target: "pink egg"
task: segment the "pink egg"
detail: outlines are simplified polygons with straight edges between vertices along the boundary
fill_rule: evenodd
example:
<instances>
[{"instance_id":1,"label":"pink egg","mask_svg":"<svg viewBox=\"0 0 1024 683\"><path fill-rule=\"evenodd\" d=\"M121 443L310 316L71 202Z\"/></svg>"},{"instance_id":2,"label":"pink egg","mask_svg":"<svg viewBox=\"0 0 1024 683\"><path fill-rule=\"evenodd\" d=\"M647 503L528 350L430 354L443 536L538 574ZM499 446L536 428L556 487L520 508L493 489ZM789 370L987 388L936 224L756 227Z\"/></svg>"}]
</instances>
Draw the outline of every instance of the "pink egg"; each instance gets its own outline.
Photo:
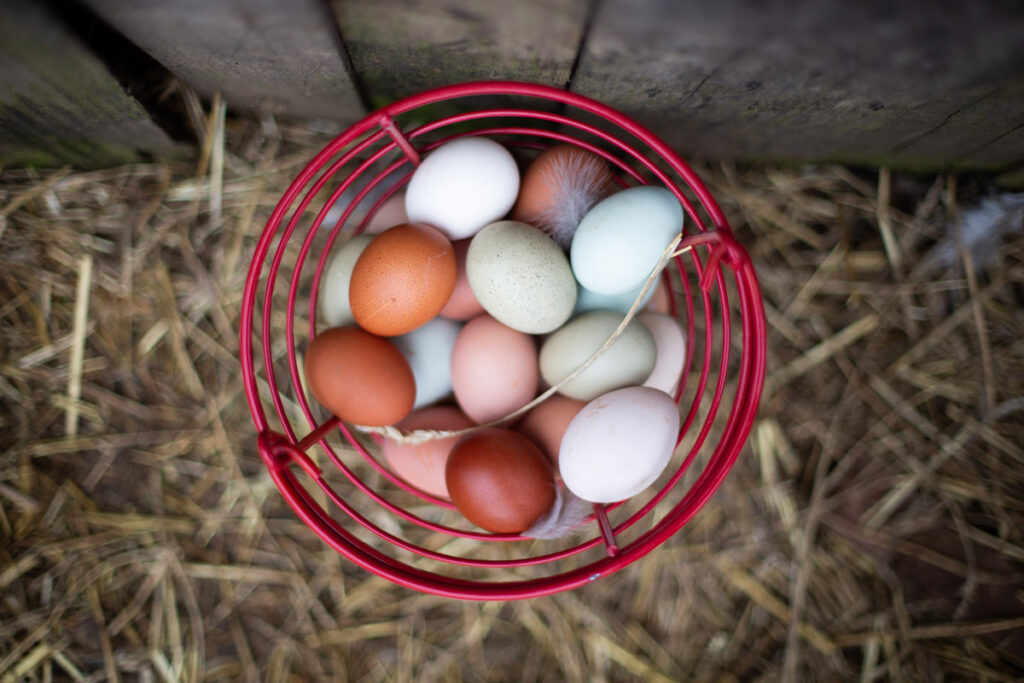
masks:
<instances>
[{"instance_id":1,"label":"pink egg","mask_svg":"<svg viewBox=\"0 0 1024 683\"><path fill-rule=\"evenodd\" d=\"M390 439L385 439L381 447L382 453L391 470L405 481L428 494L447 499L449 495L445 479L445 469L449 453L461 437L452 437L436 439L417 444L402 444ZM405 432L422 429L431 430L463 430L475 424L454 406L432 406L414 412L398 424L398 428Z\"/></svg>"},{"instance_id":2,"label":"pink egg","mask_svg":"<svg viewBox=\"0 0 1024 683\"><path fill-rule=\"evenodd\" d=\"M665 314L671 314L671 308L672 293L668 282L665 277L660 277L654 291L651 299L647 307L650 310Z\"/></svg>"},{"instance_id":3,"label":"pink egg","mask_svg":"<svg viewBox=\"0 0 1024 683\"><path fill-rule=\"evenodd\" d=\"M466 270L466 256L471 239L465 239L452 242L455 251L457 266L457 277L455 287L445 307L441 310L439 315L454 320L468 320L484 312L484 308L479 302L469 286Z\"/></svg>"},{"instance_id":4,"label":"pink egg","mask_svg":"<svg viewBox=\"0 0 1024 683\"><path fill-rule=\"evenodd\" d=\"M385 201L371 218L363 232L367 234L378 234L392 227L409 222L405 208L405 191L401 190L394 194Z\"/></svg>"},{"instance_id":5,"label":"pink egg","mask_svg":"<svg viewBox=\"0 0 1024 683\"><path fill-rule=\"evenodd\" d=\"M650 332L656 344L656 359L654 367L643 386L659 389L674 397L680 382L686 351L686 343L685 334L679 322L671 316L652 311L645 311L637 317Z\"/></svg>"},{"instance_id":6,"label":"pink egg","mask_svg":"<svg viewBox=\"0 0 1024 683\"><path fill-rule=\"evenodd\" d=\"M464 326L456 339L452 354L452 385L457 402L469 418L481 424L503 417L526 404L536 396L539 374L536 348L532 337L503 325L485 313L473 319Z\"/></svg>"}]
</instances>

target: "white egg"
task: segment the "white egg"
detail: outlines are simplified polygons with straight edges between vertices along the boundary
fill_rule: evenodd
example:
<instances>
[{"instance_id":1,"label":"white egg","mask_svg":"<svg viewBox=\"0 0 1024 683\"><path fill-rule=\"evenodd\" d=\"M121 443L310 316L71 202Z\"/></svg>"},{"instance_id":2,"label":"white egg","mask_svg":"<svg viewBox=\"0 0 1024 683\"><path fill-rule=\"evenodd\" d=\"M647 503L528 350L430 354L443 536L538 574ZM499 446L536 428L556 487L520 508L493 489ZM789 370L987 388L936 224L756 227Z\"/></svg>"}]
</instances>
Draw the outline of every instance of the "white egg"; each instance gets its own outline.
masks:
<instances>
[{"instance_id":1,"label":"white egg","mask_svg":"<svg viewBox=\"0 0 1024 683\"><path fill-rule=\"evenodd\" d=\"M637 316L641 323L651 332L657 348L655 366L643 385L661 390L673 396L678 388L686 355L686 343L685 334L678 320L668 315L652 311L645 311Z\"/></svg>"},{"instance_id":2,"label":"white egg","mask_svg":"<svg viewBox=\"0 0 1024 683\"><path fill-rule=\"evenodd\" d=\"M459 322L441 318L435 318L421 327L409 333L390 339L409 362L415 380L416 390L414 409L429 405L443 398L452 392L451 357L456 338L462 326Z\"/></svg>"},{"instance_id":3,"label":"white egg","mask_svg":"<svg viewBox=\"0 0 1024 683\"><path fill-rule=\"evenodd\" d=\"M562 439L559 452L559 471L568 489L581 499L597 503L612 503L632 497L650 486L664 470L670 461L678 438L679 424L678 408L670 396L659 390L647 387L626 387L605 394L588 403L571 421Z\"/></svg>"},{"instance_id":4,"label":"white egg","mask_svg":"<svg viewBox=\"0 0 1024 683\"><path fill-rule=\"evenodd\" d=\"M614 296L637 290L642 286L657 264L665 249L680 232L683 224L683 209L677 198L664 187L640 186L625 189L603 200L587 213L574 234L570 250L570 260L575 277L582 286L598 294Z\"/></svg>"},{"instance_id":5,"label":"white egg","mask_svg":"<svg viewBox=\"0 0 1024 683\"><path fill-rule=\"evenodd\" d=\"M466 257L466 270L469 286L481 306L493 317L504 325L528 334L545 334L558 328L569 319L576 301L576 284L566 256L552 239L535 227L517 221L500 221L486 226L472 239Z\"/></svg>"},{"instance_id":6,"label":"white egg","mask_svg":"<svg viewBox=\"0 0 1024 683\"><path fill-rule=\"evenodd\" d=\"M656 346L650 332L634 318L610 347L582 372L559 389L559 393L578 400L589 401L604 393L620 387L641 384L650 374L656 359ZM581 315L551 334L543 343L539 356L540 373L550 386L556 385L589 359L610 337L623 319L622 313L607 311L592 311Z\"/></svg>"},{"instance_id":7,"label":"white egg","mask_svg":"<svg viewBox=\"0 0 1024 683\"><path fill-rule=\"evenodd\" d=\"M352 271L357 260L371 240L373 236L361 234L348 239L344 244L336 245L321 276L318 298L321 316L325 327L333 327L345 325L354 322L349 302L349 287Z\"/></svg>"},{"instance_id":8,"label":"white egg","mask_svg":"<svg viewBox=\"0 0 1024 683\"><path fill-rule=\"evenodd\" d=\"M593 310L610 310L625 313L629 311L641 291L642 286L624 294L613 296L598 294L579 285L576 304L574 311L574 315ZM658 284L654 283L648 290L640 304L641 309L651 301Z\"/></svg>"},{"instance_id":9,"label":"white egg","mask_svg":"<svg viewBox=\"0 0 1024 683\"><path fill-rule=\"evenodd\" d=\"M443 144L427 155L413 174L406 191L406 212L411 222L425 222L438 228L454 241L472 236L484 226L505 216L516 201L520 180L517 164L508 150L495 141L482 137L464 137Z\"/></svg>"}]
</instances>

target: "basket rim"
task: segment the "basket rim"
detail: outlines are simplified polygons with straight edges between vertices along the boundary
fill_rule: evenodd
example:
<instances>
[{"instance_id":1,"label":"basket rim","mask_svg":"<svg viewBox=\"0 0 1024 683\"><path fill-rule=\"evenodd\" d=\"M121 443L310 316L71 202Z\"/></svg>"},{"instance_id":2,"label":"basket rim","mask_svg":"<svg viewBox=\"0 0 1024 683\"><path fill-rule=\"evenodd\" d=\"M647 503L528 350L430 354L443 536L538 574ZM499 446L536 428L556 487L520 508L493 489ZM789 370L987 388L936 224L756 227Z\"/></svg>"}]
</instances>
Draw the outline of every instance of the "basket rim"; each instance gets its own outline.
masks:
<instances>
[{"instance_id":1,"label":"basket rim","mask_svg":"<svg viewBox=\"0 0 1024 683\"><path fill-rule=\"evenodd\" d=\"M547 595L575 588L624 568L673 536L713 495L732 466L748 436L756 414L765 375L765 321L759 286L749 256L736 242L721 209L688 164L651 131L624 114L590 98L545 85L515 81L477 81L425 90L378 109L341 133L304 167L278 202L257 245L248 274L242 304L240 347L244 388L259 436L259 449L275 485L298 516L328 545L361 567L405 587L442 596L470 599L516 599ZM569 571L540 578L500 582L463 580L413 567L378 551L332 520L304 489L290 465L297 464L310 476L322 482L318 468L300 449L271 438L257 381L252 345L253 319L263 266L270 246L289 208L303 189L332 155L375 130L395 136L395 117L435 103L478 95L524 95L577 107L618 126L644 144L679 176L711 219L715 230L702 234L718 253L718 259L734 271L740 302L743 342L736 397L744 396L742 411L734 405L723 435L704 471L679 503L649 531L623 549L609 545L607 556ZM724 287L723 268L707 279ZM712 251L706 273L711 274L714 255ZM454 116L431 121L439 125Z\"/></svg>"}]
</instances>

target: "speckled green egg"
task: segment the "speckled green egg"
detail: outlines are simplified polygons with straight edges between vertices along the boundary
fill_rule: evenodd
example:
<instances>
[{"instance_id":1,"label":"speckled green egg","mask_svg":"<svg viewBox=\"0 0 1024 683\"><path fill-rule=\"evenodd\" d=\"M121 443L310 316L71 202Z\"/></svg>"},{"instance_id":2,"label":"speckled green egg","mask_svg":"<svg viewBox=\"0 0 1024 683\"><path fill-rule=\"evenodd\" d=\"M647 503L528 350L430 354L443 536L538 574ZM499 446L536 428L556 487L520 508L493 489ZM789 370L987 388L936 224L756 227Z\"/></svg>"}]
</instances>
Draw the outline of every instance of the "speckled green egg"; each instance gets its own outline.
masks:
<instances>
[{"instance_id":1,"label":"speckled green egg","mask_svg":"<svg viewBox=\"0 0 1024 683\"><path fill-rule=\"evenodd\" d=\"M467 277L471 289L487 313L506 326L528 334L545 334L558 328L570 318L576 302L577 286L566 256L553 240L538 229L518 221L500 221L486 226L474 236L468 250L466 264Z\"/></svg>"}]
</instances>

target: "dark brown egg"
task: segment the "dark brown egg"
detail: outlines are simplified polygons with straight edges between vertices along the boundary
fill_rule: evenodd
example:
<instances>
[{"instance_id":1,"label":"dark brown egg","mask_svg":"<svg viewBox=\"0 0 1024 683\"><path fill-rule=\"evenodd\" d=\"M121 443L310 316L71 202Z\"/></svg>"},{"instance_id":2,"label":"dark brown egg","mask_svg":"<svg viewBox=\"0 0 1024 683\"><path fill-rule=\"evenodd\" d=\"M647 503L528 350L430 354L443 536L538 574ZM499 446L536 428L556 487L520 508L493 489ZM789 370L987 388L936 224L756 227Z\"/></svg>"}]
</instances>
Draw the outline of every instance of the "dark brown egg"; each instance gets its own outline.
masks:
<instances>
[{"instance_id":1,"label":"dark brown egg","mask_svg":"<svg viewBox=\"0 0 1024 683\"><path fill-rule=\"evenodd\" d=\"M407 333L427 323L437 315L449 300L456 282L457 270L455 252L447 237L434 227L424 224L414 223L395 226L375 237L366 247L356 262L351 275L349 295L353 317L360 327L376 335L395 336Z\"/></svg>"},{"instance_id":2,"label":"dark brown egg","mask_svg":"<svg viewBox=\"0 0 1024 683\"><path fill-rule=\"evenodd\" d=\"M463 515L476 526L495 533L519 533L526 530L551 508L555 499L555 487L551 465L538 446L524 436L507 429L493 427L469 434L458 442L449 456L446 468L446 482L451 500Z\"/></svg>"},{"instance_id":3,"label":"dark brown egg","mask_svg":"<svg viewBox=\"0 0 1024 683\"><path fill-rule=\"evenodd\" d=\"M355 326L330 328L317 335L310 344L305 355L304 368L308 389L318 401L340 419L357 424L371 426L391 425L403 419L412 411L415 395L415 381L408 362L398 349L387 340L373 335Z\"/></svg>"}]
</instances>

